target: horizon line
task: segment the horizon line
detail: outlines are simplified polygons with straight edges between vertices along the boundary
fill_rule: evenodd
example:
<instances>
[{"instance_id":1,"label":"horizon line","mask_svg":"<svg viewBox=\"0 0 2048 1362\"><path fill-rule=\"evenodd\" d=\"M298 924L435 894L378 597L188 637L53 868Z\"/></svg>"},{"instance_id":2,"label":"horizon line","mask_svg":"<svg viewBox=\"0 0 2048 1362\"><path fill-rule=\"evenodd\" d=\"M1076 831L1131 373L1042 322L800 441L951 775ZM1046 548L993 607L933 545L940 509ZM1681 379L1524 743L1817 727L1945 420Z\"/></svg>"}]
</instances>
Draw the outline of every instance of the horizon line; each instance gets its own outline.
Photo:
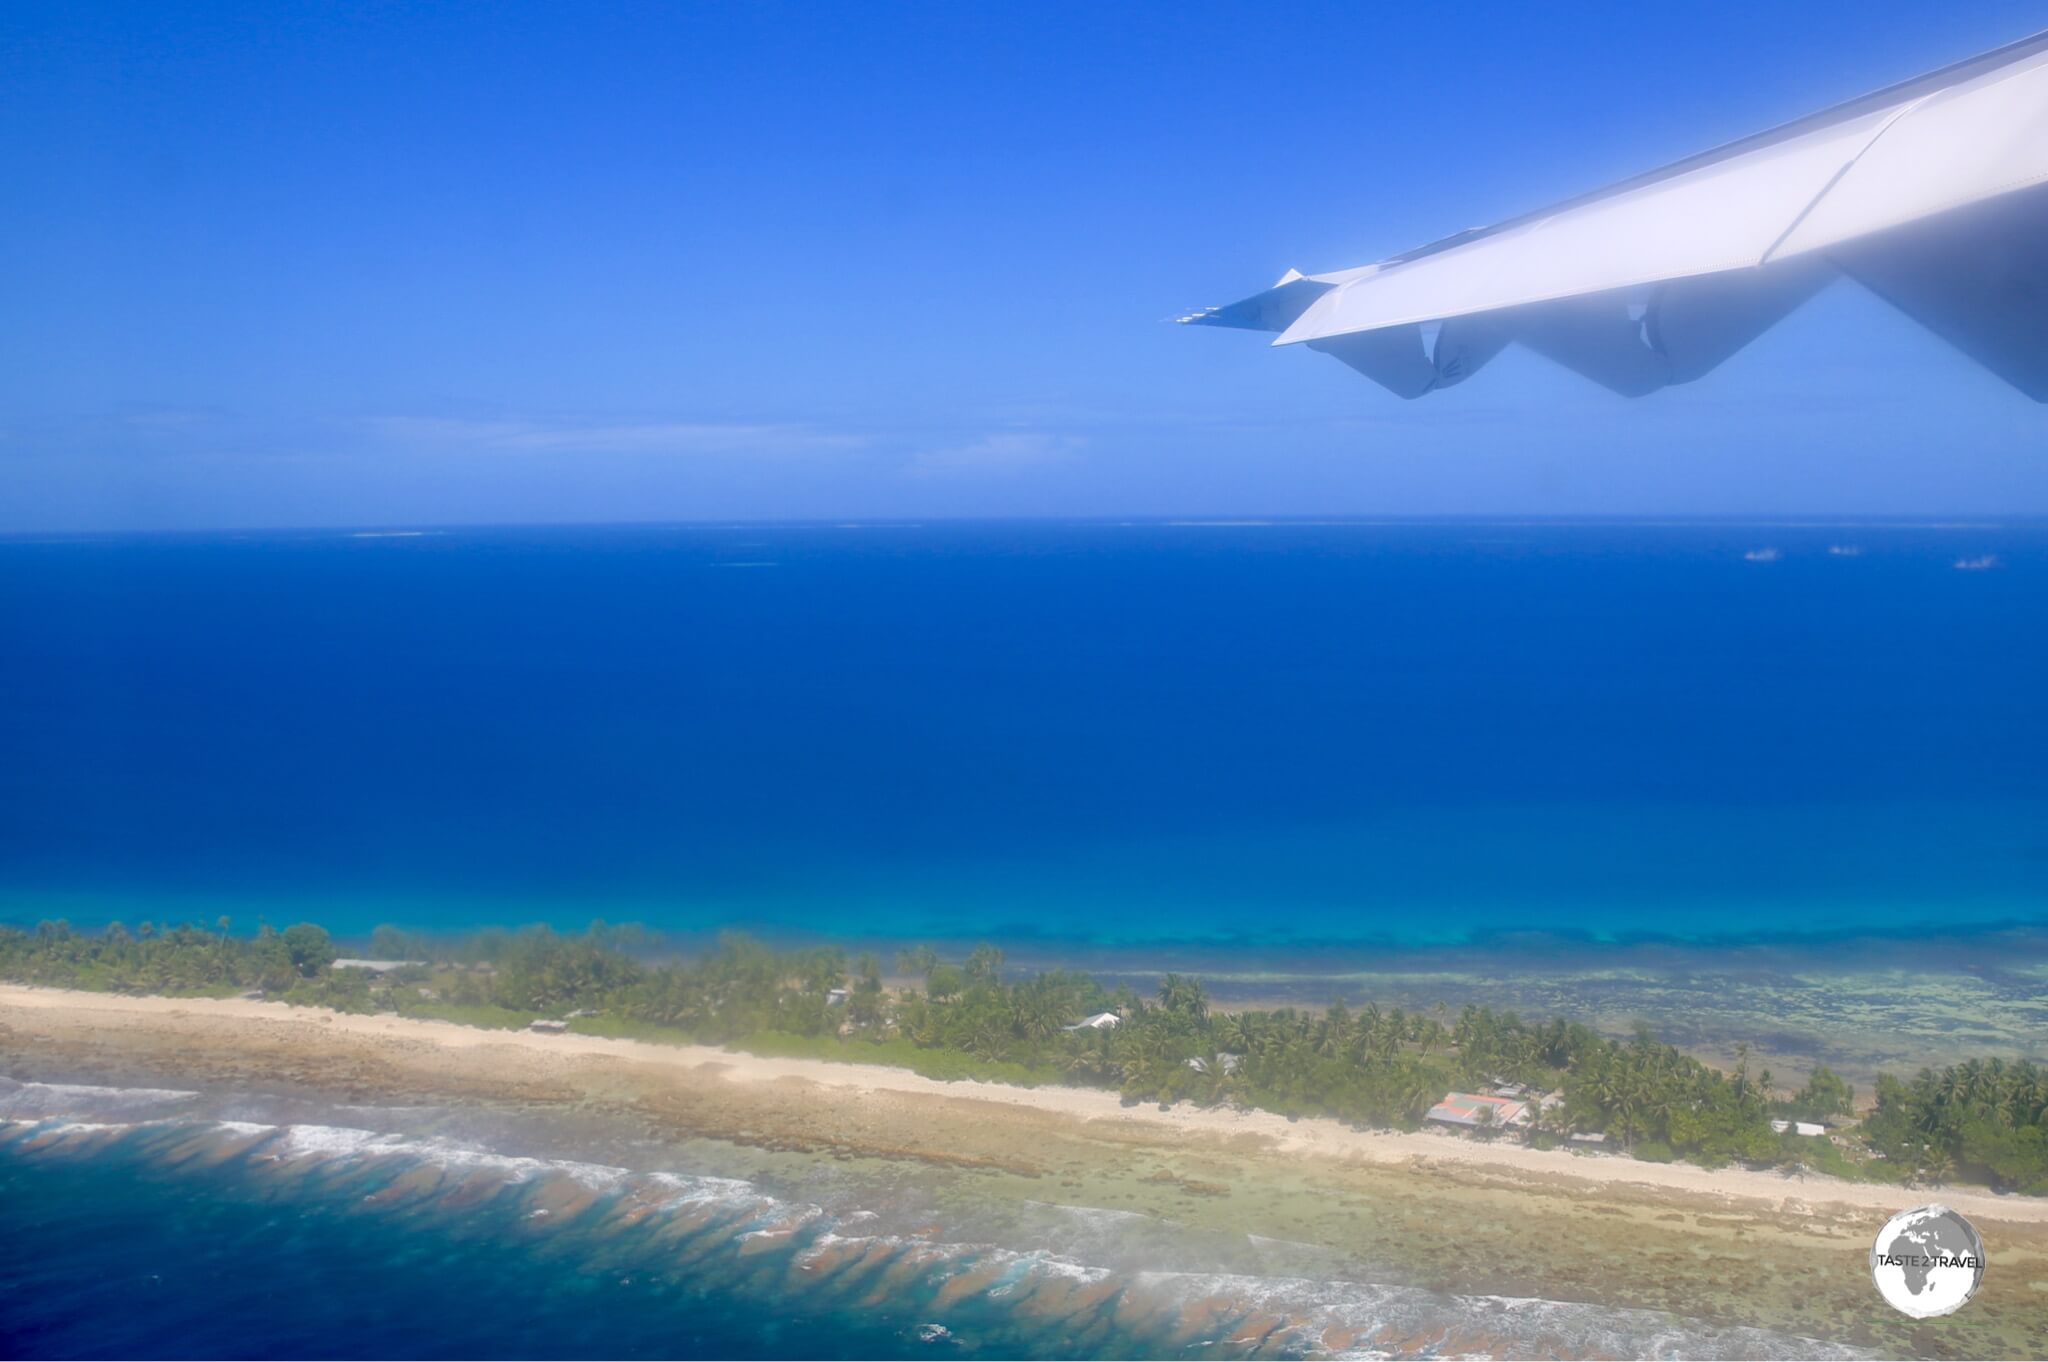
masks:
<instances>
[{"instance_id":1,"label":"horizon line","mask_svg":"<svg viewBox=\"0 0 2048 1362\"><path fill-rule=\"evenodd\" d=\"M1808 512L1762 513L1474 513L1247 514L939 515L913 517L887 516L734 517L625 520L372 522L298 525L258 524L186 527L0 530L0 543L67 542L110 539L155 539L242 536L354 537L367 539L432 537L463 532L777 528L823 530L958 528L976 526L1065 526L1109 528L1353 528L1476 525L1551 528L1586 526L1649 528L1715 527L1773 529L1993 529L2048 524L2048 512L1878 514Z\"/></svg>"}]
</instances>

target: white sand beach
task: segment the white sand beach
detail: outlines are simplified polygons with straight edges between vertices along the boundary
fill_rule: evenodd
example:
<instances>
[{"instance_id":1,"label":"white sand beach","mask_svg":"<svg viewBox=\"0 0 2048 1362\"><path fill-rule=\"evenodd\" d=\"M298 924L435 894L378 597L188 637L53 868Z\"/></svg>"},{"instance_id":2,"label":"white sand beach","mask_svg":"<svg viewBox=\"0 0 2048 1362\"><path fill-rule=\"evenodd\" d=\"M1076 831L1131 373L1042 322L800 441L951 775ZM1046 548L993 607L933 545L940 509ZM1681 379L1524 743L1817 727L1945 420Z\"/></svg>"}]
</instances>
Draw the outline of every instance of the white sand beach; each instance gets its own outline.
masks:
<instances>
[{"instance_id":1,"label":"white sand beach","mask_svg":"<svg viewBox=\"0 0 2048 1362\"><path fill-rule=\"evenodd\" d=\"M480 1081L547 1082L580 1064L624 1062L645 1073L734 1085L803 1084L858 1101L864 1127L894 1119L915 1122L915 1104L932 1099L975 1104L979 1120L1000 1121L1005 1111L1132 1128L1149 1140L1246 1141L1283 1154L1341 1162L1393 1164L1509 1175L1769 1205L1784 1214L1827 1206L1890 1214L1906 1200L1939 1200L1977 1219L2048 1225L2048 1198L1999 1195L1980 1188L1899 1188L1741 1168L1711 1170L1684 1163L1653 1164L1622 1156L1539 1150L1508 1141L1483 1141L1448 1133L1356 1130L1332 1120L1215 1108L1126 1106L1115 1093L1068 1087L1029 1088L972 1081L940 1081L892 1067L755 1056L702 1046L676 1046L573 1034L543 1035L381 1015L352 1015L263 1001L136 997L0 984L0 1022L22 1030L61 1020L115 1044L142 1031L203 1037L214 1043L261 1040L265 1048L344 1046L391 1057L434 1051Z\"/></svg>"}]
</instances>

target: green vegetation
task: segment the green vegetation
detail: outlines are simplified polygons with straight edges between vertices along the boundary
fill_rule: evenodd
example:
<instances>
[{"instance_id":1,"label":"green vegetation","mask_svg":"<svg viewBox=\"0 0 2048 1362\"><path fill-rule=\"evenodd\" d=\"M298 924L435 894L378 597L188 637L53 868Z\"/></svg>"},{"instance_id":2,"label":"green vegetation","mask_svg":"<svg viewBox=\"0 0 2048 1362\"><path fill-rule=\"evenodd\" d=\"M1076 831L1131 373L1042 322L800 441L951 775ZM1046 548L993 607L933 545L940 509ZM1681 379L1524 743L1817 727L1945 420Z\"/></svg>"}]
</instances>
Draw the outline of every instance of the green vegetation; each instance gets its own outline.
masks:
<instances>
[{"instance_id":1,"label":"green vegetation","mask_svg":"<svg viewBox=\"0 0 2048 1362\"><path fill-rule=\"evenodd\" d=\"M1877 1106L1862 1125L1869 1146L1882 1158L1898 1166L1925 1169L1936 1178L1959 1176L1985 1180L2002 1188L2048 1195L2048 1073L2028 1062L2010 1063L1993 1058L1967 1061L1939 1071L1924 1069L1909 1082L1882 1075L1877 1084Z\"/></svg>"},{"instance_id":2,"label":"green vegetation","mask_svg":"<svg viewBox=\"0 0 2048 1362\"><path fill-rule=\"evenodd\" d=\"M489 1004L456 1004L418 998L407 999L401 996L393 998L390 1009L411 1017L430 1020L441 1020L486 1029L520 1030L526 1028L534 1018L531 1012L514 1010Z\"/></svg>"},{"instance_id":3,"label":"green vegetation","mask_svg":"<svg viewBox=\"0 0 2048 1362\"><path fill-rule=\"evenodd\" d=\"M145 920L133 932L117 921L97 933L77 933L65 921L43 922L30 932L0 927L0 978L101 991L223 996L254 988L282 996L315 982L336 956L326 931L312 924L297 924L280 933L266 926L253 937L231 935L231 919L222 916L210 932L189 923L163 928Z\"/></svg>"},{"instance_id":4,"label":"green vegetation","mask_svg":"<svg viewBox=\"0 0 2048 1362\"><path fill-rule=\"evenodd\" d=\"M1090 1086L1118 1091L1130 1102L1227 1104L1411 1129L1446 1092L1520 1084L1542 1095L1527 1126L1480 1129L1480 1138L1520 1138L1554 1149L1575 1133L1600 1132L1641 1159L1806 1167L1838 1176L1900 1182L1961 1177L2048 1193L2048 1076L2031 1064L1990 1059L1878 1083L1876 1109L1849 1138L1774 1132L1772 1120L1844 1122L1854 1108L1850 1085L1823 1067L1799 1091L1784 1096L1740 1054L1732 1073L1712 1068L1641 1031L1622 1041L1560 1018L1539 1024L1479 1007L1414 1014L1395 1008L1214 1012L1198 980L1169 973L1151 998L1065 970L1006 978L1001 950L983 945L956 963L923 946L901 954L896 968L922 985L885 987L880 961L827 946L785 952L733 933L695 958L655 959L645 932L596 924L584 933L486 931L455 939L417 937L382 927L371 938L372 957L411 962L383 972L338 967L329 934L311 923L236 937L224 917L211 932L187 925L78 933L62 921L0 931L0 978L94 990L226 995L249 989L293 1003L518 1029L536 1017L566 1017L577 1032L658 1042L721 1044L765 1055L895 1065L937 1078ZM1104 1012L1117 1022L1093 1029L1079 1020Z\"/></svg>"}]
</instances>

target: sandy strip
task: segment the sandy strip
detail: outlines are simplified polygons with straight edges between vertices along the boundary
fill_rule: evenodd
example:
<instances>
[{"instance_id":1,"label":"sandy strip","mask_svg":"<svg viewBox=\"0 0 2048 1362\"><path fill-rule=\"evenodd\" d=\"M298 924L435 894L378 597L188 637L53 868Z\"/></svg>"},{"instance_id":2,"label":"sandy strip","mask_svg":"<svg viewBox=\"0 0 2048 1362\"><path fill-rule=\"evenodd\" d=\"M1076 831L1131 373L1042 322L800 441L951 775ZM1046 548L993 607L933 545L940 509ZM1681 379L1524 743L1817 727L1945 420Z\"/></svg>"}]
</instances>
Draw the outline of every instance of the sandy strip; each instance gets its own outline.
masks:
<instances>
[{"instance_id":1,"label":"sandy strip","mask_svg":"<svg viewBox=\"0 0 2048 1362\"><path fill-rule=\"evenodd\" d=\"M276 1036L281 1028L324 1043L347 1037L421 1045L464 1056L465 1063L513 1076L537 1063L552 1067L566 1057L594 1056L715 1076L739 1084L800 1081L857 1095L965 1100L991 1108L1019 1108L1082 1122L1112 1122L1199 1138L1256 1137L1282 1153L1343 1161L1455 1168L1569 1179L1611 1188L1637 1188L1728 1200L1839 1206L1889 1213L1916 1200L1939 1200L1968 1216L2014 1223L2048 1224L2048 1198L1999 1195L1971 1188L1907 1189L1739 1168L1709 1170L1688 1164L1652 1164L1614 1155L1596 1156L1475 1140L1440 1132L1360 1131L1331 1120L1179 1105L1165 1112L1155 1106L1125 1107L1115 1093L1079 1088L1027 1088L969 1080L939 1081L887 1066L759 1057L708 1047L484 1029L387 1015L362 1016L260 1001L138 997L0 984L0 1005L20 1025L40 1013L71 1024L125 1030L154 1018L227 1031L248 1028Z\"/></svg>"}]
</instances>

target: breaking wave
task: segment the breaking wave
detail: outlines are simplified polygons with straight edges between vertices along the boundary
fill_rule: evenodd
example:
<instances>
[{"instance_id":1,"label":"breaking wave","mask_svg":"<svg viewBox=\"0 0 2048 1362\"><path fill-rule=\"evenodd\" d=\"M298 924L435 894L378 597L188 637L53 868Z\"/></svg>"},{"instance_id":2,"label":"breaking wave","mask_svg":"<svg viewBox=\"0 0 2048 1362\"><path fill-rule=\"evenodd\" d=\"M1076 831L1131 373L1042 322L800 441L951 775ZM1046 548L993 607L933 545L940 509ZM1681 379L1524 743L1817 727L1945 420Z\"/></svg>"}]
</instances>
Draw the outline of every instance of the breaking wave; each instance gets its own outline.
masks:
<instances>
[{"instance_id":1,"label":"breaking wave","mask_svg":"<svg viewBox=\"0 0 2048 1362\"><path fill-rule=\"evenodd\" d=\"M1033 1202L1033 1208L1091 1232L1059 1237L1065 1252L951 1238L940 1224L900 1233L878 1232L876 1214L780 1197L747 1180L503 1154L458 1140L336 1125L198 1119L174 1110L195 1093L9 1082L0 1092L0 1157L27 1161L123 1157L213 1182L208 1193L282 1202L305 1198L517 1252L523 1247L588 1271L659 1275L748 1301L779 1318L849 1312L894 1330L906 1353L964 1356L1442 1357L1449 1356L1838 1357L1852 1354L1822 1342L1754 1329L1721 1328L1660 1313L1562 1301L1440 1293L1412 1286L1300 1276L1121 1270L1085 1260L1111 1236L1173 1227L1131 1213ZM1310 1248L1268 1241L1261 1251Z\"/></svg>"}]
</instances>

